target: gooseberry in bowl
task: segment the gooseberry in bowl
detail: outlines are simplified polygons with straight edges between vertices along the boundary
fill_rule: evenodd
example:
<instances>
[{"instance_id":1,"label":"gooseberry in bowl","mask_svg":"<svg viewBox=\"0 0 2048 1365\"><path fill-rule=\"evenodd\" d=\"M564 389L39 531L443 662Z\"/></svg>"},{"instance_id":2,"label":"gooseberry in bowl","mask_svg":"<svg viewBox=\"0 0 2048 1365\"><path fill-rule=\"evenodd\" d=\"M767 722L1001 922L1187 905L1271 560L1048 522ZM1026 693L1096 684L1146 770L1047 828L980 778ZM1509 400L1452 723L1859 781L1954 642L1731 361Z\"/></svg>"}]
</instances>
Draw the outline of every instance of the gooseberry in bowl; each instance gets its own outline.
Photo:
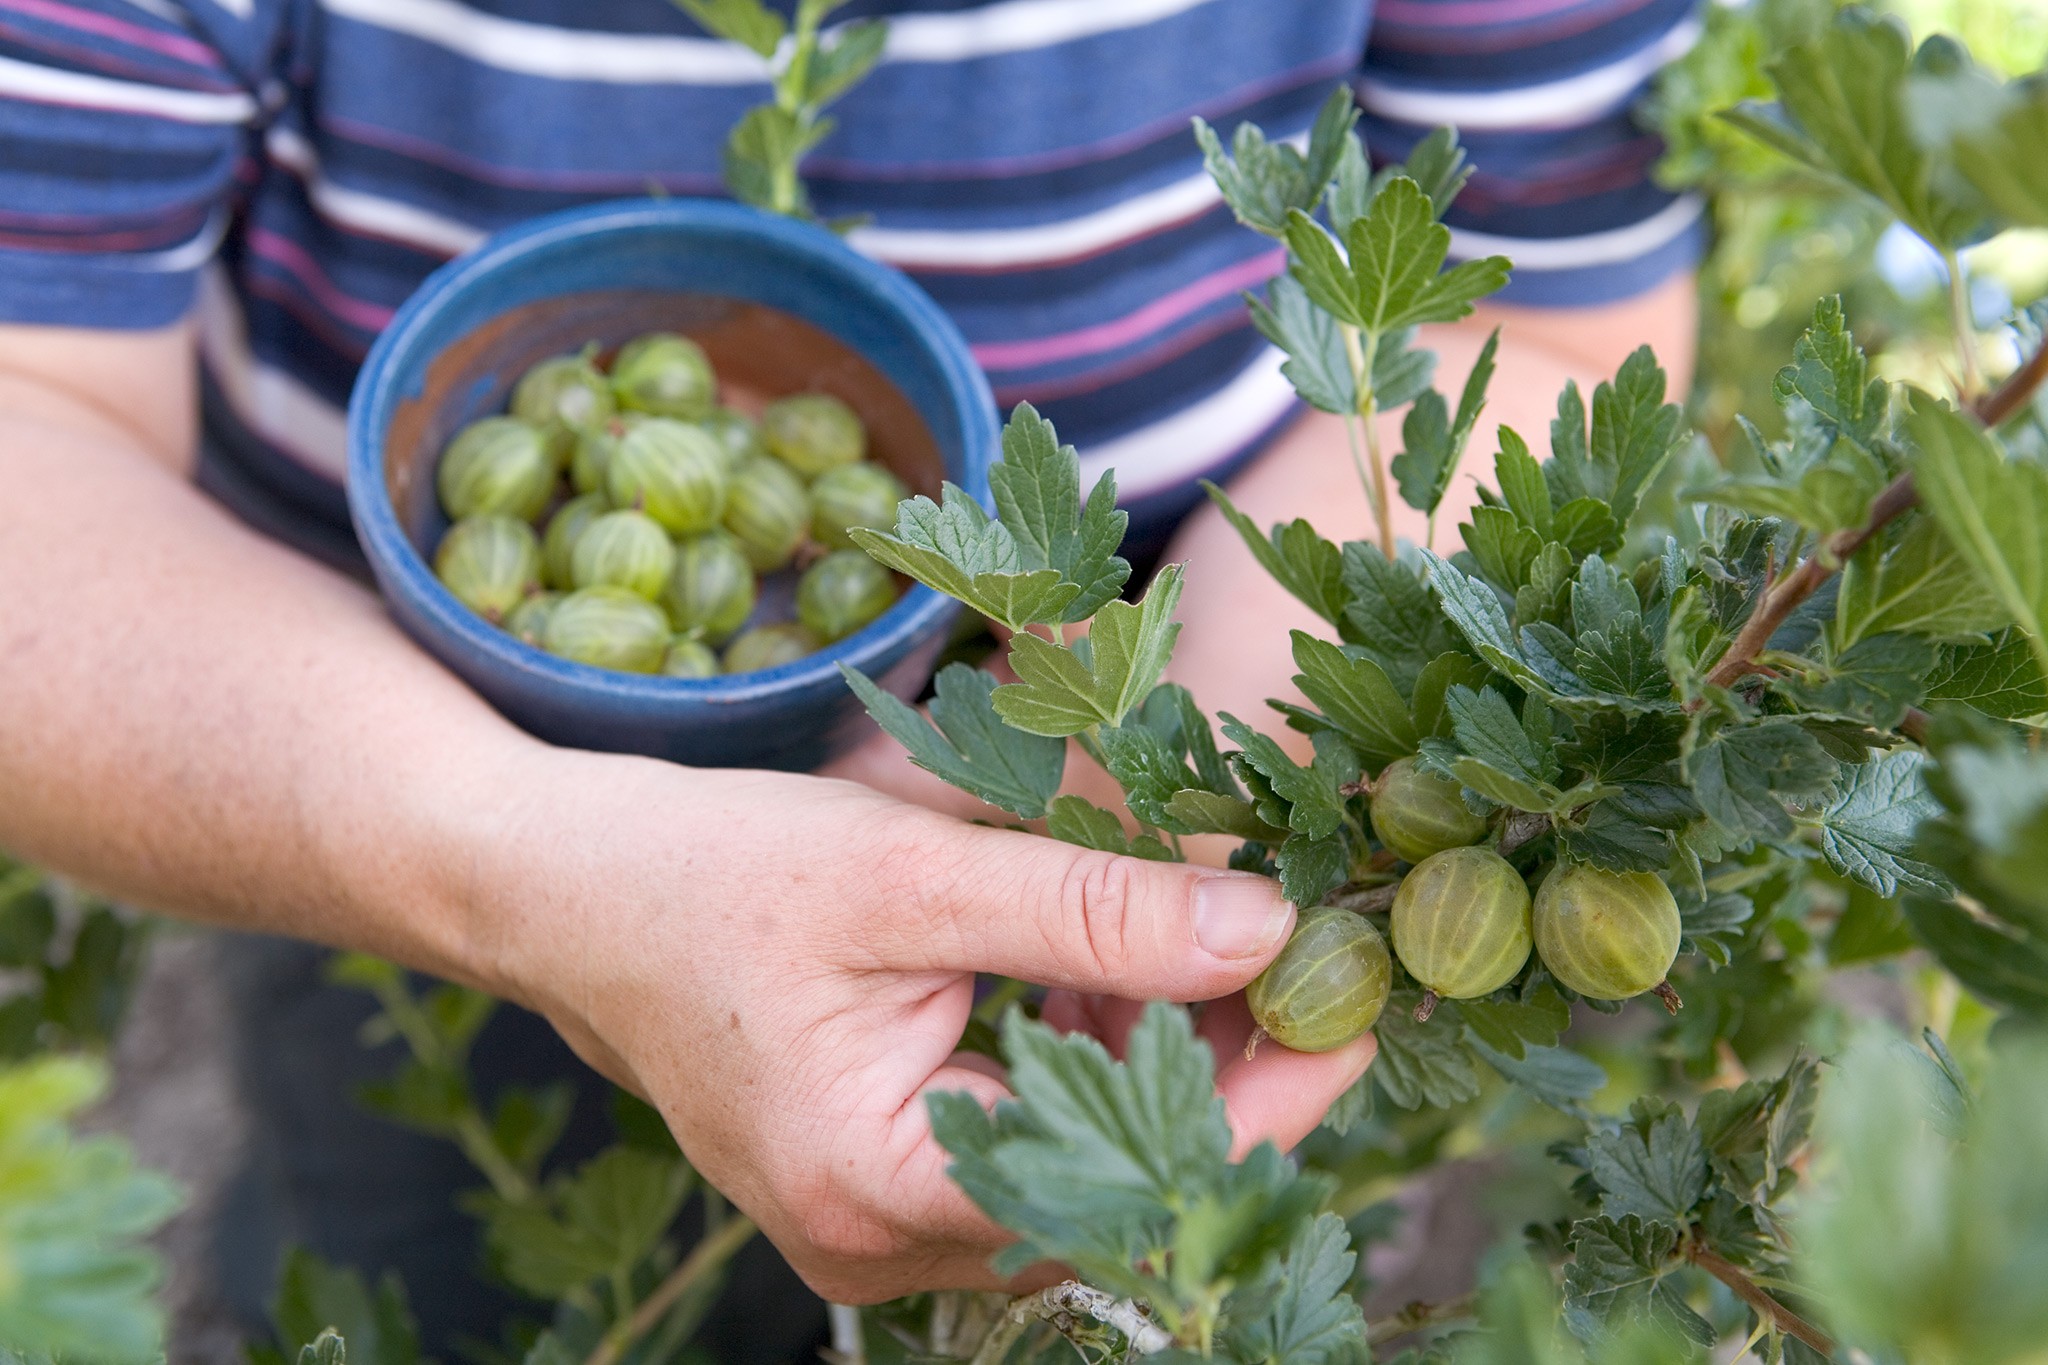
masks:
<instances>
[{"instance_id":1,"label":"gooseberry in bowl","mask_svg":"<svg viewBox=\"0 0 2048 1365\"><path fill-rule=\"evenodd\" d=\"M348 496L359 539L397 623L517 724L551 743L653 755L696 764L811 769L873 731L839 671L842 663L913 700L946 642L954 605L879 568L833 569L807 597L828 641L793 619L800 575L847 547L805 548L814 524L809 482L867 461L909 492L936 496L947 480L987 505L996 438L995 404L957 329L905 276L857 255L826 230L727 203L665 199L593 206L538 220L502 234L432 275L371 349L350 404ZM526 524L532 573L491 583L490 619L435 578L430 564L455 518L441 496L442 470L457 434L489 420L482 451L448 476L465 511ZM768 410L799 398L777 421L784 456L767 437ZM729 571L723 581L677 578L714 560ZM588 381L592 371L607 381L611 412ZM781 473L746 473L765 460Z\"/></svg>"}]
</instances>

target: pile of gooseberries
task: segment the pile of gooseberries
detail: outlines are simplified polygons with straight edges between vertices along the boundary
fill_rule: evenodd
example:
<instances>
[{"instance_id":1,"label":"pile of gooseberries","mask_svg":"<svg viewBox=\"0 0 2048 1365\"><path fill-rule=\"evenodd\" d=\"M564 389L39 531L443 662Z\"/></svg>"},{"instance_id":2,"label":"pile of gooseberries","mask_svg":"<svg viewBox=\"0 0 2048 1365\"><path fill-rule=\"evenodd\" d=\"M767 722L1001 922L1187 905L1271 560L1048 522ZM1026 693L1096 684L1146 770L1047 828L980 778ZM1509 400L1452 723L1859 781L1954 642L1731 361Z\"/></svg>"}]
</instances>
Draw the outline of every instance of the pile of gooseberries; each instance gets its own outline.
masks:
<instances>
[{"instance_id":1,"label":"pile of gooseberries","mask_svg":"<svg viewBox=\"0 0 2048 1365\"><path fill-rule=\"evenodd\" d=\"M879 617L900 595L899 580L852 543L853 527L889 528L907 490L892 472L868 458L867 432L853 410L831 394L798 393L768 403L758 421L720 403L717 378L703 348L683 335L659 331L626 342L607 369L599 365L596 346L536 363L513 387L508 411L463 427L442 453L435 486L450 523L433 561L441 582L472 611L521 640L562 658L618 671L692 678L753 671L789 663L851 634ZM761 620L762 577L798 568L792 620Z\"/></svg>"},{"instance_id":2,"label":"pile of gooseberries","mask_svg":"<svg viewBox=\"0 0 2048 1365\"><path fill-rule=\"evenodd\" d=\"M1559 860L1544 875L1532 896L1523 872L1485 841L1493 826L1466 805L1458 781L1429 770L1412 757L1391 762L1369 786L1369 821L1377 841L1407 869L1395 889L1384 936L1370 915L1328 905L1304 910L1289 943L1247 990L1247 1002L1262 1033L1297 1051L1327 1051L1354 1040L1376 1024L1392 990L1392 957L1423 992L1414 1017L1425 1023L1441 1001L1483 998L1515 981L1534 953L1554 981L1588 1000L1616 1001L1653 991L1674 1011L1679 999L1665 980L1682 938L1680 914L1669 888L1655 874L1618 872Z\"/></svg>"}]
</instances>

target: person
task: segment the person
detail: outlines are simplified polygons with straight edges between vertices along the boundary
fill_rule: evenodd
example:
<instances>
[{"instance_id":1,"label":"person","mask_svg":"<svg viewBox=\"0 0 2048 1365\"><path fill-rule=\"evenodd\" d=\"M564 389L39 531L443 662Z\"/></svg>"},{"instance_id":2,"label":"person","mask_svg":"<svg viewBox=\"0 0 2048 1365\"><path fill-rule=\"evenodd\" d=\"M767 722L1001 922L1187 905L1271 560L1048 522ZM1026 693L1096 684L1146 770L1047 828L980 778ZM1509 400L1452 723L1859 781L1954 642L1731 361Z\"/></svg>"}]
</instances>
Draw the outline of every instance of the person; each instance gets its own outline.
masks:
<instances>
[{"instance_id":1,"label":"person","mask_svg":"<svg viewBox=\"0 0 2048 1365\"><path fill-rule=\"evenodd\" d=\"M491 1330L440 1149L353 1113L345 1082L376 1071L349 1033L364 1006L320 983L316 944L360 948L515 1001L546 1019L587 1063L654 1102L689 1156L824 1297L866 1303L919 1287L985 1285L999 1234L948 1182L919 1097L956 1088L993 1101L1001 1078L954 1056L977 970L1048 985L1047 1017L1117 1043L1139 1000L1230 997L1278 950L1295 916L1268 880L1203 867L1144 864L970 823L904 799L931 791L879 744L823 775L707 770L543 746L514 729L399 634L361 578L339 491L343 405L366 346L428 271L505 225L581 201L649 193L716 194L724 130L763 93L761 65L661 0L0 0L0 642L0 845L138 904L252 934L223 944L253 1139L220 1239L229 1295L254 1332L284 1242L407 1276L433 1347ZM1216 477L1258 521L1309 513L1332 536L1370 529L1336 423L1301 411L1238 298L1280 268L1274 244L1235 225L1202 172L1188 117L1298 135L1335 81L1355 80L1373 152L1398 158L1429 124L1457 123L1479 171L1452 215L1456 252L1512 255L1515 284L1468 322L1426 334L1458 384L1491 326L1504 329L1488 419L1540 434L1564 381L1596 382L1647 340L1684 383L1700 205L1650 181L1657 141L1630 122L1632 95L1697 30L1691 0L1112 0L1108 0L854 0L840 15L889 14L889 51L805 167L822 214L872 214L853 244L908 271L959 322L1004 406L1029 398L1124 492L1137 552L1191 562L1175 673L1212 709L1248 714L1287 690L1284 625L1307 622L1205 508L1194 481ZM1238 1143L1296 1144L1371 1061L1371 1039L1324 1055L1223 1053L1218 1077ZM507 1015L479 1047L506 1075L565 1067L530 1022ZM1245 1027L1228 1001L1205 1028Z\"/></svg>"}]
</instances>

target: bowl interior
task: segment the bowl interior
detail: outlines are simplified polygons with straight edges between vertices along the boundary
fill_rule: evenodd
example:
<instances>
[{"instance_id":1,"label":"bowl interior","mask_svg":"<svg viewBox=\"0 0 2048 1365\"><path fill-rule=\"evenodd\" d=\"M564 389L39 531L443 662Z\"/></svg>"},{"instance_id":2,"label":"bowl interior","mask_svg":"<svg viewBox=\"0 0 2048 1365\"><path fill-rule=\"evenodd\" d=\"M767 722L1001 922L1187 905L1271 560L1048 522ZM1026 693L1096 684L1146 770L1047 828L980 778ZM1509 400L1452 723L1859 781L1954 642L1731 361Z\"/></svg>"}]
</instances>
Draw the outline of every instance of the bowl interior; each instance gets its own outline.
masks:
<instances>
[{"instance_id":1,"label":"bowl interior","mask_svg":"<svg viewBox=\"0 0 2048 1365\"><path fill-rule=\"evenodd\" d=\"M662 329L686 334L705 348L719 379L721 402L754 416L775 397L800 392L827 392L851 405L869 431L870 457L894 471L912 490L936 497L946 473L945 459L918 408L879 368L828 331L782 310L746 300L693 292L610 289L555 295L513 305L455 339L427 362L417 388L398 401L385 437L385 487L407 539L427 559L448 524L436 497L434 475L442 449L463 425L505 409L512 387L529 366L549 357L577 351L594 342L607 355L635 335Z\"/></svg>"}]
</instances>

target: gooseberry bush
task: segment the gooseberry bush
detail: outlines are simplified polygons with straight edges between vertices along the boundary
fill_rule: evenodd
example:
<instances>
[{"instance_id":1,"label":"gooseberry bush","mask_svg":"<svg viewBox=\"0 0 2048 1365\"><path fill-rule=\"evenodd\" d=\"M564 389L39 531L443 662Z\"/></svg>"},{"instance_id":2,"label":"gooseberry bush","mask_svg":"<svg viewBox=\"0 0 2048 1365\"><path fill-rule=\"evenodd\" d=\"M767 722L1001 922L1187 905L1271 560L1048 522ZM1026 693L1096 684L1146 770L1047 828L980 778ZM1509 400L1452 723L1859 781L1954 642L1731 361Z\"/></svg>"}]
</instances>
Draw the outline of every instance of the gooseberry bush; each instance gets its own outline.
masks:
<instances>
[{"instance_id":1,"label":"gooseberry bush","mask_svg":"<svg viewBox=\"0 0 2048 1365\"><path fill-rule=\"evenodd\" d=\"M1294 939L1248 995L1266 1047L1331 1048L1371 1028L1378 1058L1297 1153L1259 1146L1237 1162L1194 1007L1150 1005L1118 1054L1039 1023L1021 983L992 983L963 1043L1002 1057L1014 1098L987 1112L964 1095L935 1098L931 1119L961 1188L1018 1239L998 1268L1058 1262L1073 1278L1021 1297L938 1291L834 1318L838 1361L1194 1360L1349 1365L1374 1359L1596 1365L1705 1359L1991 1362L2037 1359L2048 1327L2048 829L2048 535L2045 311L1979 330L1964 268L1972 247L2048 219L2048 79L1996 80L1953 43L1831 5L1765 6L1777 16L1748 57L1770 96L1716 116L1702 156L1735 153L1865 200L1945 258L1954 298L1947 381L1909 385L1878 374L1844 305L1826 297L1717 462L1690 433L1654 356L1641 350L1589 395L1567 387L1548 434L1482 426L1495 349L1442 383L1416 329L1461 318L1508 280L1507 260L1450 261L1446 213L1469 173L1455 133L1433 133L1399 166L1369 167L1348 90L1332 94L1304 147L1194 127L1217 185L1243 225L1285 243L1288 269L1248 303L1305 403L1343 420L1377 534L1337 544L1305 520L1259 527L1210 490L1261 566L1322 623L1290 637L1297 693L1260 717L1206 714L1194 689L1166 682L1184 566L1133 584L1111 477L1084 488L1076 454L1027 406L1010 417L991 512L957 490L904 502L892 532L849 531L868 554L1000 624L1009 681L962 663L941 671L922 710L849 673L848 682L915 761L1027 828L1094 849L1165 861L1220 835L1302 909ZM699 1182L649 1110L621 1102L616 1144L572 1170L552 1159L571 1104L563 1089L476 1094L466 1055L493 1002L350 956L335 971L380 1001L366 1040L404 1044L401 1068L366 1097L385 1114L459 1144L485 1183L467 1195L492 1272L538 1308L484 1357L548 1365L679 1360L750 1223ZM1478 1292L1366 1318L1367 1255L1391 1236L1396 1186L1479 1149L1505 1162L1531 1224L1485 1260ZM819 37L830 3L800 5L794 33L751 0L687 0L691 13L776 63L776 103L735 132L731 160L742 199L807 216L795 163L821 129L819 109L881 51L879 28ZM402 1289L297 1253L287 1262L268 1361L419 1365ZM0 1077L0 1154L75 1099L15 1106ZM1436 510L1461 468L1486 485L1466 523L1436 526ZM1070 764L1100 767L1123 794L1116 810L1066 790ZM1395 543L1396 496L1431 522L1423 546ZM1377 417L1401 413L1399 450L1383 450ZM114 1254L162 1208L108 1232ZM23 1240L0 1218L0 1272Z\"/></svg>"}]
</instances>

